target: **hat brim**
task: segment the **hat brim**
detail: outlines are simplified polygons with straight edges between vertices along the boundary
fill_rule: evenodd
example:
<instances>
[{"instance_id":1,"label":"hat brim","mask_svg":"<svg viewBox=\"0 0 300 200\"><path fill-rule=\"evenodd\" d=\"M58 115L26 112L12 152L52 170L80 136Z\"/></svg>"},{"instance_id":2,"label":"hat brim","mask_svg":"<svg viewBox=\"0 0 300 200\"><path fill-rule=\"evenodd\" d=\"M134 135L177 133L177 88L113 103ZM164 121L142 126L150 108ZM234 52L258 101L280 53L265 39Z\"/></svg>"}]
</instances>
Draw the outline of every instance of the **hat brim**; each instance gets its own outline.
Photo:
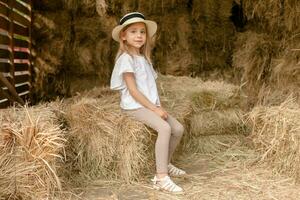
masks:
<instances>
[{"instance_id":1,"label":"hat brim","mask_svg":"<svg viewBox=\"0 0 300 200\"><path fill-rule=\"evenodd\" d=\"M124 24L116 26L113 30L112 33L112 37L115 41L119 42L120 38L120 35L119 35L122 29L128 25L135 23L141 22L145 24L147 28L147 32L149 36L149 37L153 37L157 30L157 26L156 22L150 20L146 20L139 18L133 18L125 22L124 23Z\"/></svg>"}]
</instances>

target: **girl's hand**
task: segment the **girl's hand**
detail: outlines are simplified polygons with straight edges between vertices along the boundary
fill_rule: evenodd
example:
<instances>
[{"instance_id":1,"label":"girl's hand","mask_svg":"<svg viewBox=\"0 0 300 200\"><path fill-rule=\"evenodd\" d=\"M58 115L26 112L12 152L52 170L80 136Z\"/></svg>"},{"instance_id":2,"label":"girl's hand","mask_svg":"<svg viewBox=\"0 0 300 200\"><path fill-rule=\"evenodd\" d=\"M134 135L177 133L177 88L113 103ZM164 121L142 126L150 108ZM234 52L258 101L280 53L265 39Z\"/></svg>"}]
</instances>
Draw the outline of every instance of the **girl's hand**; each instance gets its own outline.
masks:
<instances>
[{"instance_id":1,"label":"girl's hand","mask_svg":"<svg viewBox=\"0 0 300 200\"><path fill-rule=\"evenodd\" d=\"M156 107L154 110L155 113L159 115L162 119L166 120L168 116L168 113L161 107Z\"/></svg>"}]
</instances>

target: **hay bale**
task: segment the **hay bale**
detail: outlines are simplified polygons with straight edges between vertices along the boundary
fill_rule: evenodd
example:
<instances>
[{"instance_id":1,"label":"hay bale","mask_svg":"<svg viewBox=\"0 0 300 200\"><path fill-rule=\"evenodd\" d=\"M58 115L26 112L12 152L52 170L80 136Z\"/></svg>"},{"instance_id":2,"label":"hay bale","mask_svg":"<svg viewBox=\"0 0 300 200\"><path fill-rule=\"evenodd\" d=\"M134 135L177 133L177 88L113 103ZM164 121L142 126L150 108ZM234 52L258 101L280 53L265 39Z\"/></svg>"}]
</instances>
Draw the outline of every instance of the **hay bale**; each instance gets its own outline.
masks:
<instances>
[{"instance_id":1,"label":"hay bale","mask_svg":"<svg viewBox=\"0 0 300 200\"><path fill-rule=\"evenodd\" d=\"M239 87L232 84L226 83L222 81L207 81L203 83L199 89L191 94L191 98L193 103L193 110L197 113L199 113L203 111L214 110L222 110L230 108L241 108L245 105L246 96L244 95Z\"/></svg>"},{"instance_id":2,"label":"hay bale","mask_svg":"<svg viewBox=\"0 0 300 200\"><path fill-rule=\"evenodd\" d=\"M182 148L185 152L193 153L212 154L223 152L224 152L234 146L240 146L249 145L247 140L245 136L240 134L236 135L232 134L228 135L203 135L191 136L187 138L184 138Z\"/></svg>"},{"instance_id":3,"label":"hay bale","mask_svg":"<svg viewBox=\"0 0 300 200\"><path fill-rule=\"evenodd\" d=\"M42 199L54 197L62 188L61 183L61 179L57 174L58 169L62 166L63 158L62 152L66 141L64 137L64 132L57 120L57 118L52 109L46 105L41 105L36 107L24 108L13 108L5 110L0 113L0 191L1 189L0 198L29 199Z\"/></svg>"},{"instance_id":4,"label":"hay bale","mask_svg":"<svg viewBox=\"0 0 300 200\"><path fill-rule=\"evenodd\" d=\"M224 82L212 81L203 82L200 78L180 77L159 75L157 83L161 97L161 101L163 105L171 114L174 113L175 117L185 125L185 133L181 144L182 144L183 151L193 152L202 151L207 147L207 151L210 151L208 147L203 144L209 136L222 135L219 137L229 138L233 135L242 135L239 137L244 137L248 130L243 121L243 117L240 108L244 106L246 98L238 87ZM215 149L219 149L219 144L210 142L211 146L210 149L215 145ZM198 147L202 145L204 147Z\"/></svg>"},{"instance_id":5,"label":"hay bale","mask_svg":"<svg viewBox=\"0 0 300 200\"><path fill-rule=\"evenodd\" d=\"M142 123L135 121L124 115L120 112L119 105L118 96L108 96L96 99L83 97L68 108L67 112L67 116L70 126L71 147L75 153L73 153L75 157L69 158L77 163L71 173L73 178L79 178L73 181L83 181L83 179L94 179L100 177L110 179L118 179L123 181L130 182L138 179L150 170L150 167L154 166L153 145L152 139L153 135ZM79 177L74 177L77 170Z\"/></svg>"},{"instance_id":6,"label":"hay bale","mask_svg":"<svg viewBox=\"0 0 300 200\"><path fill-rule=\"evenodd\" d=\"M60 94L64 95L68 94L68 88L69 84L66 80L65 74L67 70L65 58L65 53L71 39L71 31L67 29L70 28L70 24L71 18L67 12L61 10L56 12L44 12L40 11L34 13L34 19L33 27L35 46L34 69L35 73L33 85L34 85L34 91L36 95L37 99L51 98Z\"/></svg>"},{"instance_id":7,"label":"hay bale","mask_svg":"<svg viewBox=\"0 0 300 200\"><path fill-rule=\"evenodd\" d=\"M246 15L248 19L254 19L257 23L261 23L262 25L261 27L266 31L273 34L277 34L281 35L285 30L292 31L299 27L300 9L300 2L296 0L267 0L263 1L257 0L244 0L243 2Z\"/></svg>"},{"instance_id":8,"label":"hay bale","mask_svg":"<svg viewBox=\"0 0 300 200\"><path fill-rule=\"evenodd\" d=\"M242 77L241 81L245 88L245 90L249 97L250 103L263 102L269 102L276 100L275 104L282 103L289 95L293 93L299 96L297 88L299 87L299 51L299 38L295 32L286 35L286 37L281 40L277 40L271 35L264 33L259 34L249 31L238 35L238 39L236 43L236 49L233 55L233 64L237 71L240 71L238 76ZM273 98L276 96L271 93L281 93L283 94L282 98ZM267 96L264 92L268 92ZM268 98L272 96L272 99Z\"/></svg>"},{"instance_id":9,"label":"hay bale","mask_svg":"<svg viewBox=\"0 0 300 200\"><path fill-rule=\"evenodd\" d=\"M191 44L194 54L197 59L195 65L191 69L195 75L199 75L205 71L213 71L213 69L227 69L231 66L228 62L231 58L232 48L234 39L235 31L234 24L230 21L229 17L231 14L232 0L221 1L215 0L201 0L199 1L193 1L192 8L192 16L193 21L192 26L192 33L198 33L191 38Z\"/></svg>"},{"instance_id":10,"label":"hay bale","mask_svg":"<svg viewBox=\"0 0 300 200\"><path fill-rule=\"evenodd\" d=\"M274 59L272 65L273 65L273 69L271 74L271 78L272 80L276 85L276 87L286 87L287 85L291 86L292 85L297 86L295 87L299 86L300 80L300 44L300 37L296 35L298 33L300 29L297 29L299 30L291 34L291 37L288 42L283 41L283 49L282 53L278 56L278 59Z\"/></svg>"},{"instance_id":11,"label":"hay bale","mask_svg":"<svg viewBox=\"0 0 300 200\"><path fill-rule=\"evenodd\" d=\"M292 99L288 99L280 105L267 107L259 106L254 108L249 114L249 121L252 127L251 137L255 148L260 154L259 163L266 163L273 168L274 173L284 173L299 181L300 175L300 137L299 138L300 132L300 109L299 104L296 104Z\"/></svg>"},{"instance_id":12,"label":"hay bale","mask_svg":"<svg viewBox=\"0 0 300 200\"><path fill-rule=\"evenodd\" d=\"M111 71L111 67L103 67L106 66L113 66L113 57L112 48L105 48L111 46L112 46L111 34L110 31L112 30L114 23L111 23L113 19L109 18L104 22L99 19L99 17L79 17L74 23L74 30L76 34L74 41L73 47L70 51L66 52L67 64L71 66L70 68L70 72L75 75L85 75L98 74L105 82L109 79ZM107 58L110 56L110 59Z\"/></svg>"},{"instance_id":13,"label":"hay bale","mask_svg":"<svg viewBox=\"0 0 300 200\"><path fill-rule=\"evenodd\" d=\"M246 134L246 127L242 119L243 118L241 110L235 109L226 109L228 110L220 111L205 111L201 113L197 114L195 114L191 117L190 126L190 134L196 137L200 135L227 135L236 134L234 135L242 134Z\"/></svg>"},{"instance_id":14,"label":"hay bale","mask_svg":"<svg viewBox=\"0 0 300 200\"><path fill-rule=\"evenodd\" d=\"M75 97L68 103L67 118L70 128L70 133L69 137L71 142L68 152L71 170L69 176L76 179L75 182L82 182L87 179L93 179L99 177L110 179L117 179L129 182L137 180L154 169L154 142L155 136L154 131L142 124L123 115L120 110L119 105L119 92L111 91L108 87L98 88L84 92ZM157 84L159 91L162 105L185 126L185 136L181 144L197 144L192 141L198 142L203 135L198 133L191 132L189 127L195 113L211 115L215 121L215 118L216 108L221 109L228 108L237 108L237 104L233 103L231 97L239 95L237 87L223 82L204 82L198 78L167 76L159 74ZM221 133L241 135L242 128L238 129L237 127L242 125L240 114L224 111L223 115L218 113L220 126L230 128L230 133L225 131ZM191 98L203 91L209 91L215 94L214 99L217 102L229 101L229 104L221 103L212 111L211 104L207 104L208 109L206 111L193 109L194 103ZM198 102L204 102L199 96ZM184 149L195 152L194 149ZM197 149L196 145L191 147Z\"/></svg>"},{"instance_id":15,"label":"hay bale","mask_svg":"<svg viewBox=\"0 0 300 200\"><path fill-rule=\"evenodd\" d=\"M263 33L259 34L250 31L238 35L238 39L235 45L236 47L233 56L233 66L241 71L241 81L248 92L249 90L254 98L257 94L257 90L260 86L269 82L270 73L271 69L272 58L278 53L276 48L278 47L275 41L269 36Z\"/></svg>"},{"instance_id":16,"label":"hay bale","mask_svg":"<svg viewBox=\"0 0 300 200\"><path fill-rule=\"evenodd\" d=\"M189 66L196 64L195 56L194 55L190 48L190 42L189 38L192 33L192 29L188 12L184 12L179 14L174 15L172 11L161 16L158 20L158 22L162 21L164 25L160 27L157 36L156 46L156 50L153 52L155 59L157 62L156 66L160 68L160 71L166 74L179 75L190 75ZM177 27L175 31L173 27Z\"/></svg>"},{"instance_id":17,"label":"hay bale","mask_svg":"<svg viewBox=\"0 0 300 200\"><path fill-rule=\"evenodd\" d=\"M191 93L199 88L202 82L202 80L198 78L192 78L184 76L180 77L176 77L171 75L167 75L167 76L159 74L157 81L157 86L159 91L160 97L161 102L163 107L182 123L187 124L186 120L189 120L189 116L193 113L192 106L192 102L190 98L190 93Z\"/></svg>"}]
</instances>

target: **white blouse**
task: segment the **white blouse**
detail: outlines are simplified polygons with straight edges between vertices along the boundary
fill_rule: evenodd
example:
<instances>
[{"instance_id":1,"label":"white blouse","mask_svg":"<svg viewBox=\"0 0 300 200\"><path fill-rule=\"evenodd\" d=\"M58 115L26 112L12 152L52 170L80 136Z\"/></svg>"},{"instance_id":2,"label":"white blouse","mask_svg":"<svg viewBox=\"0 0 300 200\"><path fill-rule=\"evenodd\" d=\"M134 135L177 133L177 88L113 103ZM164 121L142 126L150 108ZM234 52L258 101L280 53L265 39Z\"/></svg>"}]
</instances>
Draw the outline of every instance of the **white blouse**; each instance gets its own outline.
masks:
<instances>
[{"instance_id":1,"label":"white blouse","mask_svg":"<svg viewBox=\"0 0 300 200\"><path fill-rule=\"evenodd\" d=\"M139 103L131 96L124 80L123 79L123 73L130 72L134 73L135 78L136 82L137 88L149 101L156 105L160 105L160 101L159 98L156 84L155 79L157 78L157 74L153 68L152 64L147 61L144 56L132 56L124 52L117 60L114 67L111 78L111 82L110 87L113 90L120 90L121 96L121 100L120 105L122 109L129 110L135 109L144 107Z\"/></svg>"}]
</instances>

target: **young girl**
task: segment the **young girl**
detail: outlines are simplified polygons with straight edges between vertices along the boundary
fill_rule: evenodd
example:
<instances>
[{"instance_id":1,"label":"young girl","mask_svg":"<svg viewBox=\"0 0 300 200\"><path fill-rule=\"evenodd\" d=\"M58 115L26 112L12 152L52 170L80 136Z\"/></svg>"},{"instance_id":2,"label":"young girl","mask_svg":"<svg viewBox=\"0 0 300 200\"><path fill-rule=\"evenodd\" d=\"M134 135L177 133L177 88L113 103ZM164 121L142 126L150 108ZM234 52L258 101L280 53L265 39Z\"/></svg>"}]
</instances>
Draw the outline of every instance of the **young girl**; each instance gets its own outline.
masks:
<instances>
[{"instance_id":1,"label":"young girl","mask_svg":"<svg viewBox=\"0 0 300 200\"><path fill-rule=\"evenodd\" d=\"M112 34L113 39L119 43L119 50L116 57L116 60L111 79L111 89L116 90L120 90L121 96L121 101L120 105L122 109L126 114L147 125L157 131L158 135L155 146L156 174L152 180L155 189L162 189L171 192L180 193L184 190L177 185L170 179L169 175L174 176L178 176L186 174L186 172L176 167L170 163L171 157L183 134L184 130L183 126L173 117L164 110L161 106L155 80L157 75L152 66L150 56L150 48L151 39L156 32L157 28L157 24L153 21L145 20L144 15L138 12L131 12L120 19L120 24L113 29Z\"/></svg>"}]
</instances>

